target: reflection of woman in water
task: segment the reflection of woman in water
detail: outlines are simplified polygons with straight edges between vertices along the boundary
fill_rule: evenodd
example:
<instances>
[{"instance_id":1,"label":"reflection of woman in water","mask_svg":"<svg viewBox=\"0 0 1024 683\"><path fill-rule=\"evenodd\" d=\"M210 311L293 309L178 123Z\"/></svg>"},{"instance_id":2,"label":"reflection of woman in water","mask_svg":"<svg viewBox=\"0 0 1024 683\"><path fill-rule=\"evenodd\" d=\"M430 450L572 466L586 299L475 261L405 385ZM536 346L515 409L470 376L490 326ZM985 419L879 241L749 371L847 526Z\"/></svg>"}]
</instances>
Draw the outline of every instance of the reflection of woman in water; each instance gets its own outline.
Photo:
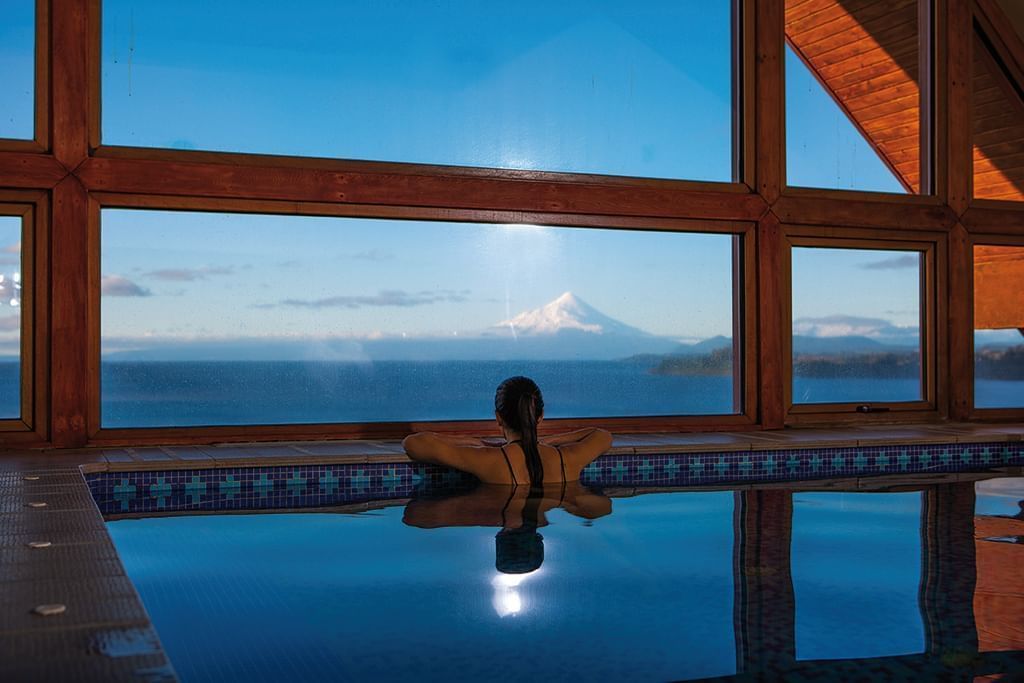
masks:
<instances>
[{"instance_id":1,"label":"reflection of woman in water","mask_svg":"<svg viewBox=\"0 0 1024 683\"><path fill-rule=\"evenodd\" d=\"M591 520L611 513L611 500L605 496L591 491L577 482L545 487L482 485L471 491L441 498L419 498L411 500L406 507L403 519L405 524L421 528L433 528L463 526L484 526L501 527L495 538L495 567L499 573L492 578L494 608L501 617L521 612L524 605L518 590L523 581L539 569L544 559L544 539L536 529L547 525L546 512L559 507L576 516Z\"/></svg>"},{"instance_id":2,"label":"reflection of woman in water","mask_svg":"<svg viewBox=\"0 0 1024 683\"><path fill-rule=\"evenodd\" d=\"M486 483L539 486L552 483L559 484L578 480L582 469L611 446L611 435L603 429L584 429L547 438L542 442L538 440L537 428L543 418L544 404L540 390L533 381L525 377L517 376L505 380L499 385L495 397L495 416L505 436L505 444L495 445L473 438L447 436L426 432L411 435L404 440L403 445L409 457L415 460L447 466L470 473Z\"/></svg>"}]
</instances>

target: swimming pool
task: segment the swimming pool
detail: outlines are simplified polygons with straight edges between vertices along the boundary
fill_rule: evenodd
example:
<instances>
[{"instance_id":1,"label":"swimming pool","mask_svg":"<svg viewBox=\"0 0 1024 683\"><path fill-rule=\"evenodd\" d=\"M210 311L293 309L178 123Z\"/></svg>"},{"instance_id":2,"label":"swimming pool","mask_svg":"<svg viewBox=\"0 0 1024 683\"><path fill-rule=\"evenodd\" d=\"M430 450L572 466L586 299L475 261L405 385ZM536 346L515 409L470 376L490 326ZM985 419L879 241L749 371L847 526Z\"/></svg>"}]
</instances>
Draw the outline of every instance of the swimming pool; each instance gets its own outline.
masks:
<instances>
[{"instance_id":1,"label":"swimming pool","mask_svg":"<svg viewBox=\"0 0 1024 683\"><path fill-rule=\"evenodd\" d=\"M773 681L813 673L822 680L913 680L1001 673L1024 676L1024 517L1024 479L991 472L864 479L851 491L826 481L719 490L556 487L539 496L502 487L456 485L440 492L420 489L405 498L339 503L333 507L257 514L196 514L114 519L107 525L181 680L727 680L750 675Z\"/></svg>"}]
</instances>

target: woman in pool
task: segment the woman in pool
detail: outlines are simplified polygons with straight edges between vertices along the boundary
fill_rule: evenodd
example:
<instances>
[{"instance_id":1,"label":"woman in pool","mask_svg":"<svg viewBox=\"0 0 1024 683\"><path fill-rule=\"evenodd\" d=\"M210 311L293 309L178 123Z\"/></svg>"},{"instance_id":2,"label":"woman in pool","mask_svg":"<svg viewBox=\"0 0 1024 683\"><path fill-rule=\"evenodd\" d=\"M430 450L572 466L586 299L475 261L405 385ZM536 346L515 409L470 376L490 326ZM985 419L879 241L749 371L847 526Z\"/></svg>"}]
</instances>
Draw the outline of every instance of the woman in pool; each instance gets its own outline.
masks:
<instances>
[{"instance_id":1,"label":"woman in pool","mask_svg":"<svg viewBox=\"0 0 1024 683\"><path fill-rule=\"evenodd\" d=\"M544 404L540 390L530 378L516 376L505 380L498 386L495 397L495 416L505 438L504 443L496 444L479 439L442 435L426 432L411 435L404 440L403 445L409 457L415 460L447 466L472 474L485 483L540 486L578 481L581 469L610 448L612 440L609 432L594 428L579 430L539 440L537 434L538 425L543 418Z\"/></svg>"}]
</instances>

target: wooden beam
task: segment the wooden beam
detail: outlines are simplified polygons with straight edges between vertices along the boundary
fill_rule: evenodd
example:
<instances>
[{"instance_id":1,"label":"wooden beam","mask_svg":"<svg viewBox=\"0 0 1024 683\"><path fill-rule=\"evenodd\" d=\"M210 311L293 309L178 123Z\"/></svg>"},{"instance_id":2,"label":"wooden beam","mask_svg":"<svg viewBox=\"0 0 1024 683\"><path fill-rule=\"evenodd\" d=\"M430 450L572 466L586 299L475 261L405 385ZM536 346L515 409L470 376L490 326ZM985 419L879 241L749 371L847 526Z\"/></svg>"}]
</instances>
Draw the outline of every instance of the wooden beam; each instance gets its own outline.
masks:
<instances>
[{"instance_id":1,"label":"wooden beam","mask_svg":"<svg viewBox=\"0 0 1024 683\"><path fill-rule=\"evenodd\" d=\"M1019 202L1011 203L1006 203L981 200L976 200L963 216L960 223L971 233L989 233L1024 236L1024 203Z\"/></svg>"},{"instance_id":2,"label":"wooden beam","mask_svg":"<svg viewBox=\"0 0 1024 683\"><path fill-rule=\"evenodd\" d=\"M89 46L92 36L90 30L90 14L96 10L93 0L52 0L51 24L53 49L51 55L51 131L54 157L68 169L76 168L89 155L89 132L90 90L88 65L91 52Z\"/></svg>"},{"instance_id":3,"label":"wooden beam","mask_svg":"<svg viewBox=\"0 0 1024 683\"><path fill-rule=\"evenodd\" d=\"M53 193L50 300L51 320L51 398L50 413L52 418L51 441L55 447L79 447L85 445L87 438L87 411L89 388L88 306L90 254L88 236L88 197L85 189L75 177L68 177L59 183Z\"/></svg>"},{"instance_id":4,"label":"wooden beam","mask_svg":"<svg viewBox=\"0 0 1024 683\"><path fill-rule=\"evenodd\" d=\"M685 183L665 181L618 182L594 176L588 183L490 177L486 174L429 175L412 173L333 170L316 165L249 166L215 163L195 163L92 157L75 172L88 190L141 194L375 205L386 205L643 216L757 220L768 207L760 196L725 185L723 191L687 190Z\"/></svg>"},{"instance_id":5,"label":"wooden beam","mask_svg":"<svg viewBox=\"0 0 1024 683\"><path fill-rule=\"evenodd\" d=\"M52 156L44 154L21 153L15 152L0 152L0 187L35 189L51 189L67 175L67 169Z\"/></svg>"},{"instance_id":6,"label":"wooden beam","mask_svg":"<svg viewBox=\"0 0 1024 683\"><path fill-rule=\"evenodd\" d=\"M784 44L783 38L784 26L783 0L772 2L759 2L755 5L757 14L755 18L756 52L755 90L756 94L755 114L756 120L755 127L757 138L755 142L756 156L756 189L769 205L774 204L778 198L785 181L785 139L783 66Z\"/></svg>"},{"instance_id":7,"label":"wooden beam","mask_svg":"<svg viewBox=\"0 0 1024 683\"><path fill-rule=\"evenodd\" d=\"M766 429L783 428L786 414L785 389L786 384L784 349L787 330L783 329L786 308L784 297L788 296L788 289L784 282L783 263L784 255L783 237L779 219L771 211L758 223L756 240L757 250L758 296L757 302L758 320L759 394L760 418L761 426Z\"/></svg>"},{"instance_id":8,"label":"wooden beam","mask_svg":"<svg viewBox=\"0 0 1024 683\"><path fill-rule=\"evenodd\" d=\"M921 198L909 202L907 197L878 198L874 199L862 198L850 193L842 194L788 190L786 195L773 204L772 209L781 222L795 224L812 224L836 226L867 227L934 231L947 230L956 222L956 216L949 207L933 199Z\"/></svg>"},{"instance_id":9,"label":"wooden beam","mask_svg":"<svg viewBox=\"0 0 1024 683\"><path fill-rule=\"evenodd\" d=\"M944 93L946 124L945 153L946 198L950 208L958 218L967 210L972 196L972 135L971 102L972 47L973 28L971 0L945 0L947 10L944 16L935 17L938 35L942 42L946 59L945 82L938 85Z\"/></svg>"}]
</instances>

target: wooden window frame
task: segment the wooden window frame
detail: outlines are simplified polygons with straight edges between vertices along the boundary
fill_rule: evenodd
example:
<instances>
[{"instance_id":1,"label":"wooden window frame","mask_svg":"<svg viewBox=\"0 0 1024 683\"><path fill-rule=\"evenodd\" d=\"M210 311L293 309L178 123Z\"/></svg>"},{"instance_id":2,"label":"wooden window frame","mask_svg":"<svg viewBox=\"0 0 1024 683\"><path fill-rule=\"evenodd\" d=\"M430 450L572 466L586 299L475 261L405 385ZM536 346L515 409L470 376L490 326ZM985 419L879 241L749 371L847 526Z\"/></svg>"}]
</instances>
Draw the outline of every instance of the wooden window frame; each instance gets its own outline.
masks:
<instances>
[{"instance_id":1,"label":"wooden window frame","mask_svg":"<svg viewBox=\"0 0 1024 683\"><path fill-rule=\"evenodd\" d=\"M48 376L46 358L47 318L46 297L41 295L48 281L47 272L48 257L45 230L48 223L48 198L41 192L0 190L0 215L21 218L21 272L22 282L20 344L20 417L0 420L0 441L16 444L34 442L46 436L47 413L46 392Z\"/></svg>"},{"instance_id":2,"label":"wooden window frame","mask_svg":"<svg viewBox=\"0 0 1024 683\"><path fill-rule=\"evenodd\" d=\"M971 276L967 278L966 317L970 324L968 344L969 352L969 361L966 365L966 380L962 389L967 403L970 407L968 414L969 419L981 421L996 421L1009 420L1024 421L1024 400L1020 407L988 408L977 408L974 403L975 373L974 318L974 249L975 245L988 246L1012 246L1024 248L1024 235L1008 235L976 233L969 235L967 242L969 248Z\"/></svg>"},{"instance_id":3,"label":"wooden window frame","mask_svg":"<svg viewBox=\"0 0 1024 683\"><path fill-rule=\"evenodd\" d=\"M947 326L945 278L938 275L947 271L946 235L942 233L864 230L831 230L826 226L784 226L786 255L782 264L782 276L786 293L784 365L787 424L796 425L819 424L882 423L915 420L934 420L946 417L946 388L942 373L947 355ZM875 250L904 250L920 252L924 256L920 276L920 292L921 368L922 400L896 402L868 401L825 403L793 403L792 300L792 251L794 247L809 247ZM858 412L858 406L881 408L880 412Z\"/></svg>"},{"instance_id":4,"label":"wooden window frame","mask_svg":"<svg viewBox=\"0 0 1024 683\"><path fill-rule=\"evenodd\" d=\"M734 330L742 330L742 337L733 339L739 370L734 375L734 397L738 410L733 414L595 418L545 419L544 432L555 432L590 426L603 426L620 432L653 431L696 431L751 428L757 424L757 328L756 307L744 303L758 300L755 253L756 223L737 221L675 220L537 213L426 209L415 207L367 205L307 204L93 193L89 203L89 314L88 439L90 444L107 445L177 442L186 443L264 439L329 438L394 438L422 429L446 432L479 432L493 429L493 421L479 420L432 422L331 423L303 424L260 424L233 426L102 428L101 420L100 353L101 346L100 303L101 210L107 208L191 211L210 211L347 218L375 218L408 220L538 224L563 229L609 228L729 235L734 236L734 272L723 274L733 285Z\"/></svg>"}]
</instances>

